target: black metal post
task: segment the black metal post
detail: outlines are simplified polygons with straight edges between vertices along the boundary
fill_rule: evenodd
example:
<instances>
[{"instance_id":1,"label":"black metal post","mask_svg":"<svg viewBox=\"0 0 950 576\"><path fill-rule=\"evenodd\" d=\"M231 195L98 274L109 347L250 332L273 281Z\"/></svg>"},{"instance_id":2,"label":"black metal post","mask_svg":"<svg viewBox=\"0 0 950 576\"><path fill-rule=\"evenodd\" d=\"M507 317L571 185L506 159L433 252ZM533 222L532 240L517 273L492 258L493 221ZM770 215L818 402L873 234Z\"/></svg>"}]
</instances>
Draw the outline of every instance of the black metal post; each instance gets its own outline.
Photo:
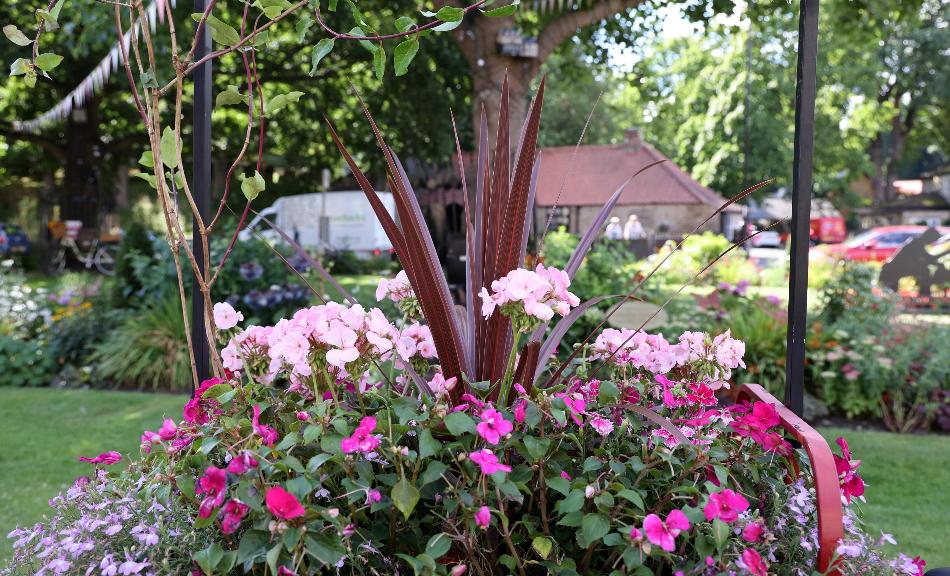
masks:
<instances>
[{"instance_id":1,"label":"black metal post","mask_svg":"<svg viewBox=\"0 0 950 576\"><path fill-rule=\"evenodd\" d=\"M800 5L796 95L795 133L792 184L792 196L791 251L787 340L785 405L799 415L803 415L804 381L808 270L808 256L810 237L810 212L812 185L815 103L816 96L819 7L819 0L801 0Z\"/></svg>"},{"instance_id":2,"label":"black metal post","mask_svg":"<svg viewBox=\"0 0 950 576\"><path fill-rule=\"evenodd\" d=\"M211 95L212 63L208 61L195 69L194 75L193 128L193 169L192 193L201 218L207 223L210 211L211 159ZM199 381L208 378L210 374L210 358L205 319L204 299L197 281L192 284L192 344ZM195 55L196 61L211 51L211 38L206 26L200 31ZM197 232L198 227L196 218L193 227L192 245L199 269L203 272L206 266L199 236ZM200 13L205 11L208 0L194 0L194 11Z\"/></svg>"}]
</instances>

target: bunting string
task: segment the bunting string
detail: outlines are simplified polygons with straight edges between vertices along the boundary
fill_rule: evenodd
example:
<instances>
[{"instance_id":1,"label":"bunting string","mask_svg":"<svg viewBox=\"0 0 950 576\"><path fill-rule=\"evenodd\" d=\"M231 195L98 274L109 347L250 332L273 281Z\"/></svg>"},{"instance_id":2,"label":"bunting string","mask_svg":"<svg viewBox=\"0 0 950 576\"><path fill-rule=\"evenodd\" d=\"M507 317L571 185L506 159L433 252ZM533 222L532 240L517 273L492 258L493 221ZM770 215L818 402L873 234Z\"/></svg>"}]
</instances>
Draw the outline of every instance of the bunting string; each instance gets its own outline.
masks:
<instances>
[{"instance_id":1,"label":"bunting string","mask_svg":"<svg viewBox=\"0 0 950 576\"><path fill-rule=\"evenodd\" d=\"M24 132L36 133L50 124L61 121L67 117L75 110L83 109L84 105L89 98L100 92L114 72L122 65L121 58L120 44L117 42L97 66L64 98L49 110L34 119L26 121L13 121L14 130ZM146 10L146 17L150 25L151 30L155 33L157 20L164 21L164 5L169 0L154 0ZM140 26L140 22L137 18L132 27L126 32L121 40L124 50L128 53L133 32L138 34ZM171 6L175 8L176 0L170 0Z\"/></svg>"}]
</instances>

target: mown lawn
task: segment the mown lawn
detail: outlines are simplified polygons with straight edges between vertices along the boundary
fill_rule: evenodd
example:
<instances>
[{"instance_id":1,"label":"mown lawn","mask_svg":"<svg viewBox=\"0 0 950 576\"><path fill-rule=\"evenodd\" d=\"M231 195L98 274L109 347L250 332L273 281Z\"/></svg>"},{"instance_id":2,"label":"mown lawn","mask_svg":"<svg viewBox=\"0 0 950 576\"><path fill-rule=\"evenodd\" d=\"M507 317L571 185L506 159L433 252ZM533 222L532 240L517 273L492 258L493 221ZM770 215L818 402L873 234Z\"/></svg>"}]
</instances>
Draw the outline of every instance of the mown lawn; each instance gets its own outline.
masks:
<instances>
[{"instance_id":1,"label":"mown lawn","mask_svg":"<svg viewBox=\"0 0 950 576\"><path fill-rule=\"evenodd\" d=\"M108 450L118 450L124 455L138 455L139 436L145 428L156 430L161 424L163 414L178 419L185 400L182 396L105 391L5 388L0 388L0 558L6 558L12 549L5 535L18 524L25 525L39 521L47 510L47 500L69 485L78 476L91 473L92 466L78 461L80 455L95 455Z\"/></svg>"},{"instance_id":2,"label":"mown lawn","mask_svg":"<svg viewBox=\"0 0 950 576\"><path fill-rule=\"evenodd\" d=\"M0 388L0 536L5 536L17 523L26 524L40 520L46 510L46 501L68 485L77 476L89 472L91 466L77 462L78 456L114 449L126 454L138 454L138 437L144 428L157 429L163 415L177 418L184 399L180 396L136 394L123 392ZM856 456L864 461L862 472L868 484L868 504L863 507L872 530L886 530L894 535L905 553L922 555L931 566L950 566L950 530L947 523L947 496L950 492L950 437L930 435L899 436L881 432L823 429L823 434L831 441L839 435L846 435ZM0 559L9 555L10 545L0 537Z\"/></svg>"}]
</instances>

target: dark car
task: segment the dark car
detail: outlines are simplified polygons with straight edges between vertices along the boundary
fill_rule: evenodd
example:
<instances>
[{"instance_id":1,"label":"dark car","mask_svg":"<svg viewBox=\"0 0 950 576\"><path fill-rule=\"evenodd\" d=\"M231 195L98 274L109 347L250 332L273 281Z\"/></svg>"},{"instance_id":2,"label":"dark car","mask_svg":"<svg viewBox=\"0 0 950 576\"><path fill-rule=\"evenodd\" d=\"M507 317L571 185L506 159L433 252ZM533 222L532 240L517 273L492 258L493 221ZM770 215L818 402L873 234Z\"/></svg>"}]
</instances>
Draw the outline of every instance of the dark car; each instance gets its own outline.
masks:
<instances>
[{"instance_id":1,"label":"dark car","mask_svg":"<svg viewBox=\"0 0 950 576\"><path fill-rule=\"evenodd\" d=\"M0 223L0 255L10 255L23 254L29 251L30 244L27 235L19 226L7 223Z\"/></svg>"}]
</instances>

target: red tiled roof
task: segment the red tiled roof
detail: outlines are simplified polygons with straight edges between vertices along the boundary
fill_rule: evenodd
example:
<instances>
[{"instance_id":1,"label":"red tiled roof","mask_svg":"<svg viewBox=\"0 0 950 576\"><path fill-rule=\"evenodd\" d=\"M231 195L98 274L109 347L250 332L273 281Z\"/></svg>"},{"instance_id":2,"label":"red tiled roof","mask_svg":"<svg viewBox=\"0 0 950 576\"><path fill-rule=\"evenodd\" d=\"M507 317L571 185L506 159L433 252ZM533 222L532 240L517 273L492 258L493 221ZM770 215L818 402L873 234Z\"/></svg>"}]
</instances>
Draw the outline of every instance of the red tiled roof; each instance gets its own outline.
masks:
<instances>
[{"instance_id":1,"label":"red tiled roof","mask_svg":"<svg viewBox=\"0 0 950 576\"><path fill-rule=\"evenodd\" d=\"M725 202L723 198L694 180L656 149L644 142L638 146L623 144L580 146L572 165L571 158L576 146L541 148L536 204L540 206L552 206L556 203L561 206L601 206L625 180L644 166L662 159L666 161L645 171L626 187L620 198L618 205L659 204L705 204L718 207ZM563 188L559 200L557 198L563 182ZM571 171L564 180L570 165Z\"/></svg>"}]
</instances>

